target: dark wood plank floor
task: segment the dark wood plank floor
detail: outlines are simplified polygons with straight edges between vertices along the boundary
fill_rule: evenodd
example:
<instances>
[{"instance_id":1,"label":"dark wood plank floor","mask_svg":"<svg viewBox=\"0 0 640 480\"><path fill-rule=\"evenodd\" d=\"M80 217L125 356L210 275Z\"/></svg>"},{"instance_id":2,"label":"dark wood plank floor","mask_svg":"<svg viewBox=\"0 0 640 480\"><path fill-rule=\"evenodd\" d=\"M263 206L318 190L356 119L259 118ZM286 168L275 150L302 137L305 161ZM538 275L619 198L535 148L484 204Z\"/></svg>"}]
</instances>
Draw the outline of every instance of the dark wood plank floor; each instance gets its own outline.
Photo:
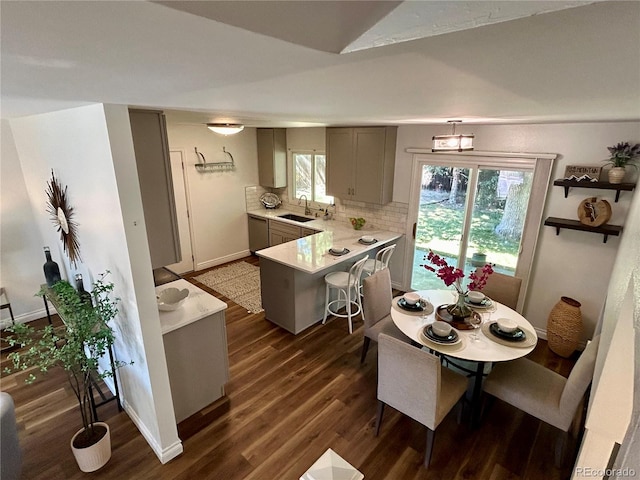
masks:
<instances>
[{"instance_id":1,"label":"dark wood plank floor","mask_svg":"<svg viewBox=\"0 0 640 480\"><path fill-rule=\"evenodd\" d=\"M379 438L375 437L373 428L376 411L376 372L377 350L373 345L363 366L359 360L363 334L362 322L356 321L354 333L349 336L346 321L335 318L295 336L266 321L263 314L251 314L225 297L215 294L230 306L226 312L231 378L227 388L227 397L179 425L185 453L163 466L126 414L118 411L114 403L101 408L100 416L110 424L113 454L106 467L90 476L96 479L287 479L296 480L327 448L331 448L364 473L366 480L391 479L491 479L563 480L570 478L571 468L558 469L553 466L553 449L557 431L500 401L494 402L478 430L471 430L466 422L457 425L455 412L448 416L438 428L431 467L428 471L421 466L426 430L414 421L387 407ZM23 478L48 480L86 478L78 469L68 444L80 421L74 398L68 388L64 371L52 371L35 385L23 385L25 374L3 374L1 388L14 396L24 457ZM576 359L563 359L549 351L542 340L529 357L566 376ZM258 257L248 257L246 261L258 265ZM6 353L2 353L2 367L6 366Z\"/></svg>"}]
</instances>

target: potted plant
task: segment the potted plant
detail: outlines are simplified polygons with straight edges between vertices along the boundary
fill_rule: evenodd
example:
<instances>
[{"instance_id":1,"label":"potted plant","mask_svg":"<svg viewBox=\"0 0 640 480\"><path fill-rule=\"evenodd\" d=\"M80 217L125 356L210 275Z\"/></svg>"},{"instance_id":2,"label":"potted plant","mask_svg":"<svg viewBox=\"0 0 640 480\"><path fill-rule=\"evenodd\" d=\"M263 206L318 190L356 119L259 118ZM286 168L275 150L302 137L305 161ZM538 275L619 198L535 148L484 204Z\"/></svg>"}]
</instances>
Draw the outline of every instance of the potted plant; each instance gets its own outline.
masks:
<instances>
[{"instance_id":1,"label":"potted plant","mask_svg":"<svg viewBox=\"0 0 640 480\"><path fill-rule=\"evenodd\" d=\"M472 257L470 262L472 266L477 267L481 267L485 265L486 264L487 254L481 249L471 255L473 256Z\"/></svg>"},{"instance_id":2,"label":"potted plant","mask_svg":"<svg viewBox=\"0 0 640 480\"><path fill-rule=\"evenodd\" d=\"M622 183L626 172L625 168L628 164L636 168L638 167L633 163L640 155L640 144L630 145L629 142L621 142L611 147L607 147L611 157L604 163L607 165L611 165L613 167L608 171L609 183L616 184Z\"/></svg>"},{"instance_id":3,"label":"potted plant","mask_svg":"<svg viewBox=\"0 0 640 480\"><path fill-rule=\"evenodd\" d=\"M111 298L114 285L105 281L108 270L94 282L91 292L93 304L84 297L67 281L59 281L51 287L57 311L64 320L64 325L57 327L48 325L42 329L37 329L27 324L17 324L6 328L12 335L7 339L10 345L22 348L7 355L13 367L7 368L8 372L34 368L43 373L56 366L62 367L67 373L69 382L78 402L82 421L82 429L75 434L71 441L72 450L81 470L87 473L99 469L108 461L111 455L109 426L102 422L97 422L91 404L91 377L103 379L113 375L113 371L126 363L114 360L113 369L99 370L98 360L108 352L114 341L114 332L108 323L116 316L118 299ZM37 379L32 371L25 382L32 383Z\"/></svg>"}]
</instances>

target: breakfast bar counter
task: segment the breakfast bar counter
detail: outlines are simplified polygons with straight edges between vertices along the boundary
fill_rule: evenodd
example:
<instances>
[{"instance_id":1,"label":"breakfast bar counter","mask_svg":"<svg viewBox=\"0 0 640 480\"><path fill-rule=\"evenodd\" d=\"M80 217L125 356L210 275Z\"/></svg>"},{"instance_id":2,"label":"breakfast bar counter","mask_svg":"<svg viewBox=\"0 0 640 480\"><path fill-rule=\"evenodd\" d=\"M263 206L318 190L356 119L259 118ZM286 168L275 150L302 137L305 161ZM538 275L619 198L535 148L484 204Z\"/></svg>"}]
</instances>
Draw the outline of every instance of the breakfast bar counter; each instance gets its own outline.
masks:
<instances>
[{"instance_id":1,"label":"breakfast bar counter","mask_svg":"<svg viewBox=\"0 0 640 480\"><path fill-rule=\"evenodd\" d=\"M403 234L382 230L369 229L358 231L328 220L328 227L325 231L255 252L260 258L260 268L262 303L267 319L292 333L297 334L321 320L324 314L325 290L324 276L333 271L348 270L353 263L367 255L371 258L382 248L396 242ZM348 249L347 253L337 256L330 254L329 249L339 247ZM358 240L364 235L371 236L377 241L372 244L363 244Z\"/></svg>"}]
</instances>

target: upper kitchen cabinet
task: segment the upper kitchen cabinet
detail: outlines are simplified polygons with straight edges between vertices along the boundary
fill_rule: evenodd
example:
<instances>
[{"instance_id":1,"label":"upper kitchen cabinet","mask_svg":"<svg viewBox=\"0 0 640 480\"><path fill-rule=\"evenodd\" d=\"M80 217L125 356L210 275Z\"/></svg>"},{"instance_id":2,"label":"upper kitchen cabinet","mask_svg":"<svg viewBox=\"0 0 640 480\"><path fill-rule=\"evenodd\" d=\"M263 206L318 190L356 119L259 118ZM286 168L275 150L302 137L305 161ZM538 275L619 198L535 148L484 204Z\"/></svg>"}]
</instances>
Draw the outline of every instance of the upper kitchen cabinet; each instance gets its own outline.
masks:
<instances>
[{"instance_id":1,"label":"upper kitchen cabinet","mask_svg":"<svg viewBox=\"0 0 640 480\"><path fill-rule=\"evenodd\" d=\"M286 165L287 158L286 145L286 129L282 128L257 128L257 143L259 178L259 184L265 187L280 188L287 186Z\"/></svg>"},{"instance_id":2,"label":"upper kitchen cabinet","mask_svg":"<svg viewBox=\"0 0 640 480\"><path fill-rule=\"evenodd\" d=\"M129 113L144 214L152 265L154 269L179 262L181 258L178 228L166 128L165 117L162 111L136 110L130 109Z\"/></svg>"},{"instance_id":3,"label":"upper kitchen cabinet","mask_svg":"<svg viewBox=\"0 0 640 480\"><path fill-rule=\"evenodd\" d=\"M395 158L397 127L376 127L334 128L326 128L327 182L327 194L339 198L378 204L388 204L392 199Z\"/></svg>"}]
</instances>

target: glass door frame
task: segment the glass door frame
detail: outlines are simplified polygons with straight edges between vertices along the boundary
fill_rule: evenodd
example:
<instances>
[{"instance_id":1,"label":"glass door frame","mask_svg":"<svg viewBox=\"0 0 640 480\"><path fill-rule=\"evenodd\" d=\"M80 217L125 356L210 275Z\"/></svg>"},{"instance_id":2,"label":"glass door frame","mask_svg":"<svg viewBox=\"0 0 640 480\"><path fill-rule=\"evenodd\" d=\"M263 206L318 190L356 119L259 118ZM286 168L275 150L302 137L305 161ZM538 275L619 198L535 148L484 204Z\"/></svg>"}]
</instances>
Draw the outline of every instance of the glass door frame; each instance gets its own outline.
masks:
<instances>
[{"instance_id":1,"label":"glass door frame","mask_svg":"<svg viewBox=\"0 0 640 480\"><path fill-rule=\"evenodd\" d=\"M416 239L415 237L419 212L422 172L424 165L453 166L472 169L472 175L477 175L480 168L492 168L529 171L533 173L532 185L527 210L527 215L523 229L519 256L515 276L522 278L522 284L517 309L522 312L539 232L541 228L545 202L550 182L553 160L558 156L553 154L491 152L473 151L469 152L433 153L428 149L407 148L405 152L413 154L411 182L408 215L403 285L411 286ZM467 215L463 228L463 242L468 242L467 233L470 227L471 215ZM473 207L473 202L466 202L467 214Z\"/></svg>"}]
</instances>

